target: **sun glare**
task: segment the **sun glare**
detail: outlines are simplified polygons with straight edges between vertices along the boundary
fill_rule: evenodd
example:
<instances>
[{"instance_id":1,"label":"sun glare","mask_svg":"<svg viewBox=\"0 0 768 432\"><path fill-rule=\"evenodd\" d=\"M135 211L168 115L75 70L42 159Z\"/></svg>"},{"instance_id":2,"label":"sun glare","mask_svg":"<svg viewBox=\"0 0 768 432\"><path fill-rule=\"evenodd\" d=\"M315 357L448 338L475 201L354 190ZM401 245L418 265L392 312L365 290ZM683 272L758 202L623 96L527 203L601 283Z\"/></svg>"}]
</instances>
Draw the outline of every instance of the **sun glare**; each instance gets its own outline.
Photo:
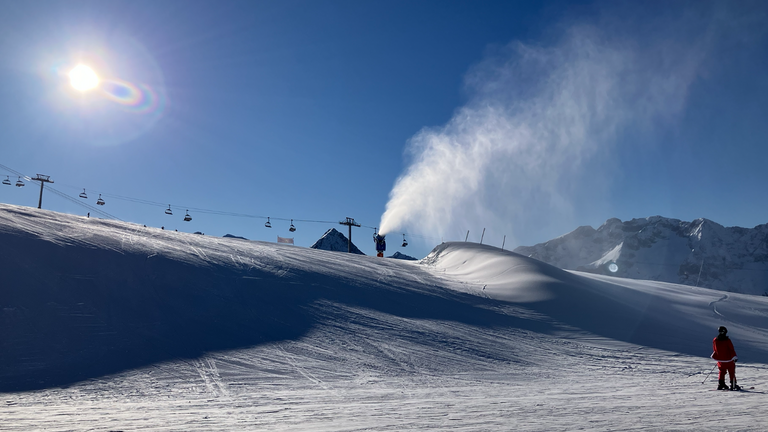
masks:
<instances>
[{"instance_id":1,"label":"sun glare","mask_svg":"<svg viewBox=\"0 0 768 432\"><path fill-rule=\"evenodd\" d=\"M78 65L69 73L70 83L76 89L80 91L86 91L95 88L99 83L99 78L93 70L87 66L83 65Z\"/></svg>"}]
</instances>

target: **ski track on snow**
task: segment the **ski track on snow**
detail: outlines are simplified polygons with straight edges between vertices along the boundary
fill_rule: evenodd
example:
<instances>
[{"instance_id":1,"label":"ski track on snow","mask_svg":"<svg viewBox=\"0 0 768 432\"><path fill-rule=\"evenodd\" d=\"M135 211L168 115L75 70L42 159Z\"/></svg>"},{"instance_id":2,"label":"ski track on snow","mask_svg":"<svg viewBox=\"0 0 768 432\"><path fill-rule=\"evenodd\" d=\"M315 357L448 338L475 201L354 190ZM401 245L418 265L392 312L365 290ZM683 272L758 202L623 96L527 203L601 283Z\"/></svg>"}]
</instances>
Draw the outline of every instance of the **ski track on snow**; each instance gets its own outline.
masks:
<instances>
[{"instance_id":1,"label":"ski track on snow","mask_svg":"<svg viewBox=\"0 0 768 432\"><path fill-rule=\"evenodd\" d=\"M533 431L586 429L596 431L625 430L722 430L721 413L728 412L728 430L759 431L768 419L762 408L762 393L708 392L713 382L700 384L710 364L702 359L658 353L643 353L639 349L611 350L573 342L531 340L538 346L550 350L545 355L546 364L523 366L513 364L484 371L469 369L461 373L426 374L394 371L390 368L352 368L349 376L333 378L333 372L324 369L322 355L309 353L297 342L212 355L189 364L191 371L170 363L81 383L68 388L0 395L3 430L157 430L172 431L195 430L335 430L346 431L377 430L506 430ZM745 385L765 385L768 378L764 368L741 373ZM310 346L321 345L329 334L318 332L305 340ZM271 376L258 373L259 365L277 368ZM202 388L191 379L195 375L205 383ZM343 337L337 330L327 329L331 335ZM356 355L348 354L348 360L355 361ZM333 344L325 346L339 353ZM245 364L229 366L228 361ZM230 392L221 391L229 385Z\"/></svg>"},{"instance_id":2,"label":"ski track on snow","mask_svg":"<svg viewBox=\"0 0 768 432\"><path fill-rule=\"evenodd\" d=\"M709 306L711 306L714 313L719 316L725 319L726 317L719 312L718 313L717 307L717 303L726 301L730 297L727 295L723 295L722 297L717 300L713 301L709 303Z\"/></svg>"}]
</instances>

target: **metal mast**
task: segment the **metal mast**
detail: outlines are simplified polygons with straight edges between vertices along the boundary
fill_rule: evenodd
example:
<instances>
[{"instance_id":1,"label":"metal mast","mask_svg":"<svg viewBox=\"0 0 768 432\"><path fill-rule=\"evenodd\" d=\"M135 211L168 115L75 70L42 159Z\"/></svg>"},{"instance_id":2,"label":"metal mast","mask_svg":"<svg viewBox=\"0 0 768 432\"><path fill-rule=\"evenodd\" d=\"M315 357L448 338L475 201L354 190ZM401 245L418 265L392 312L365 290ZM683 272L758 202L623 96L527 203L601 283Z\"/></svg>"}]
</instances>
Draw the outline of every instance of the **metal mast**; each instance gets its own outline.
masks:
<instances>
[{"instance_id":1,"label":"metal mast","mask_svg":"<svg viewBox=\"0 0 768 432\"><path fill-rule=\"evenodd\" d=\"M348 253L351 253L352 239L352 226L358 227L362 226L360 224L356 222L353 218L347 217L345 221L338 222L342 225L345 225L349 227L348 244Z\"/></svg>"},{"instance_id":2,"label":"metal mast","mask_svg":"<svg viewBox=\"0 0 768 432\"><path fill-rule=\"evenodd\" d=\"M50 180L50 176L46 175L37 174L36 177L31 179L31 180L35 181L39 181L41 186L39 200L38 208L41 209L43 192L45 182L46 183L54 183L54 181Z\"/></svg>"}]
</instances>

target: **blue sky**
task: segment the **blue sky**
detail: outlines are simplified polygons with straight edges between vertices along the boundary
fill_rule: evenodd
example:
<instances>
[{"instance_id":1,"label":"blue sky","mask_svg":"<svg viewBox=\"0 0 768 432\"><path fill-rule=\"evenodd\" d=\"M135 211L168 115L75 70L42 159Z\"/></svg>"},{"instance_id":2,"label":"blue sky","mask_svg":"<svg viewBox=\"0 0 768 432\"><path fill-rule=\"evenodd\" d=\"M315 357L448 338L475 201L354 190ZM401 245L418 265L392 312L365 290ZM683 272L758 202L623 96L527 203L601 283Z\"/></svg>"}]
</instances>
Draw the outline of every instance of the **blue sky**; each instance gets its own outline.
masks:
<instances>
[{"instance_id":1,"label":"blue sky","mask_svg":"<svg viewBox=\"0 0 768 432\"><path fill-rule=\"evenodd\" d=\"M767 7L761 3L648 3L640 9L632 3L548 2L140 2L0 2L0 164L28 175L47 174L56 182L51 186L74 197L85 188L92 206L99 192L108 200L103 210L126 221L217 236L227 233L274 242L277 235L296 238L297 245L309 246L329 228L347 229L331 222L353 217L365 227L353 231L353 240L366 254L374 254L371 227L380 225L394 186L402 175L420 186L402 189L402 210L390 233L388 254L398 250L422 258L439 240L478 239L486 227L485 243L511 247L542 242L585 224L597 226L612 216L626 219L658 215L690 220L703 216L725 225L752 226L766 222L766 121L768 49L764 25ZM90 64L99 75L145 91L146 106L72 91L65 71L80 62ZM30 184L23 188L0 186L1 202L36 206L38 190ZM51 193L45 193L43 208L77 214L89 211ZM264 227L265 219L190 211L192 222L181 221L187 208L274 218L271 230ZM291 234L284 219L296 219L297 232ZM411 245L397 248L404 231ZM454 163L440 175L435 164ZM173 205L173 217L162 213L166 204ZM454 181L461 190L441 187Z\"/></svg>"}]
</instances>

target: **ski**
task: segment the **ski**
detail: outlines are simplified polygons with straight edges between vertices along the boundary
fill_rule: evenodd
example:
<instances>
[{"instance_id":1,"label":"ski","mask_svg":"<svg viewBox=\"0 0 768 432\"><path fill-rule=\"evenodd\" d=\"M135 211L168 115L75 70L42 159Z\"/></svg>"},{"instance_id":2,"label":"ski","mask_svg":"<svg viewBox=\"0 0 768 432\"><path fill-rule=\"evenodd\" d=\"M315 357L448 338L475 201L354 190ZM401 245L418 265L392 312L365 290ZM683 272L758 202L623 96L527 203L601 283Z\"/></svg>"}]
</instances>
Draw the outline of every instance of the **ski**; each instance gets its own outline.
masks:
<instances>
[{"instance_id":1,"label":"ski","mask_svg":"<svg viewBox=\"0 0 768 432\"><path fill-rule=\"evenodd\" d=\"M756 388L753 386L750 387L742 387L738 390L722 389L709 389L709 391L732 392L731 391L735 392L749 390L753 390Z\"/></svg>"}]
</instances>

